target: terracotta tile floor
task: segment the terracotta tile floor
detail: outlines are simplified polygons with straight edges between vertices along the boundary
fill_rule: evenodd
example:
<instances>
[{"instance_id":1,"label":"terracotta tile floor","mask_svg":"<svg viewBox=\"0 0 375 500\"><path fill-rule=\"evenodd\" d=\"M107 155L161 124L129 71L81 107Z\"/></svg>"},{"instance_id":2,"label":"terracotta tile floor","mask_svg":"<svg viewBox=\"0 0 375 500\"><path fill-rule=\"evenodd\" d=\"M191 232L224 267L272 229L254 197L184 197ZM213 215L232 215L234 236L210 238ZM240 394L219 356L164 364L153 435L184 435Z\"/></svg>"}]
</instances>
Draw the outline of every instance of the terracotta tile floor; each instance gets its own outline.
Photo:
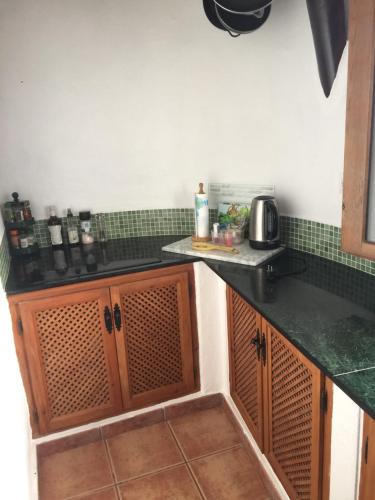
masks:
<instances>
[{"instance_id":1,"label":"terracotta tile floor","mask_svg":"<svg viewBox=\"0 0 375 500\"><path fill-rule=\"evenodd\" d=\"M39 455L39 484L40 500L80 499L101 500L131 500L226 499L263 500L275 498L264 483L257 463L242 443L240 436L223 406L199 411L113 435L109 431L101 433L108 438L89 442L94 437L87 435L79 447L73 439L73 447L59 451L50 446L50 452Z\"/></svg>"}]
</instances>

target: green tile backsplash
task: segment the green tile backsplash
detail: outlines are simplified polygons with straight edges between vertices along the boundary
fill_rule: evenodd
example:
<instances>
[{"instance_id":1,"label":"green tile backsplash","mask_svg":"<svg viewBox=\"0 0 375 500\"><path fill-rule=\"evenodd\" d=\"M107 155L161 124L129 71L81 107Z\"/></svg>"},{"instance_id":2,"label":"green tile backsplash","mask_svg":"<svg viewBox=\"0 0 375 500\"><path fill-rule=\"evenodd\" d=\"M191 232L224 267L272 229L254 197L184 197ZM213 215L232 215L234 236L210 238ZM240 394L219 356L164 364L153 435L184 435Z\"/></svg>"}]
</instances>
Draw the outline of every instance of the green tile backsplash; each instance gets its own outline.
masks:
<instances>
[{"instance_id":1,"label":"green tile backsplash","mask_svg":"<svg viewBox=\"0 0 375 500\"><path fill-rule=\"evenodd\" d=\"M370 260L354 256L341 250L341 228L334 226L298 218L281 216L281 239L288 247L307 252L354 268L370 274L375 275L375 261Z\"/></svg>"},{"instance_id":2,"label":"green tile backsplash","mask_svg":"<svg viewBox=\"0 0 375 500\"><path fill-rule=\"evenodd\" d=\"M103 217L106 227L107 238L112 239L160 235L193 234L194 230L194 209L154 209L152 210L145 210L104 213ZM38 220L34 227L35 235L40 246L43 247L50 245L50 238L46 220ZM92 229L95 236L97 233L97 224L94 214L91 219L92 225ZM210 210L210 223L215 222L217 215L217 210ZM63 228L66 228L66 218L62 218ZM79 223L78 218L75 218L78 225Z\"/></svg>"},{"instance_id":3,"label":"green tile backsplash","mask_svg":"<svg viewBox=\"0 0 375 500\"><path fill-rule=\"evenodd\" d=\"M338 227L298 218L281 216L281 239L288 247L303 251L343 264L375 276L375 261L356 257L341 250L341 229ZM181 209L159 209L103 213L108 239L161 235L192 234L194 230L194 210L189 208ZM49 246L50 242L49 233L46 220L38 220L34 227L36 239L41 247ZM0 277L2 281L6 279L9 267L9 255L5 236L0 247ZM217 210L210 209L210 223L216 222ZM97 230L95 216L92 216L92 227L95 235ZM63 226L66 227L66 218L63 218ZM79 222L76 217L77 225Z\"/></svg>"}]
</instances>

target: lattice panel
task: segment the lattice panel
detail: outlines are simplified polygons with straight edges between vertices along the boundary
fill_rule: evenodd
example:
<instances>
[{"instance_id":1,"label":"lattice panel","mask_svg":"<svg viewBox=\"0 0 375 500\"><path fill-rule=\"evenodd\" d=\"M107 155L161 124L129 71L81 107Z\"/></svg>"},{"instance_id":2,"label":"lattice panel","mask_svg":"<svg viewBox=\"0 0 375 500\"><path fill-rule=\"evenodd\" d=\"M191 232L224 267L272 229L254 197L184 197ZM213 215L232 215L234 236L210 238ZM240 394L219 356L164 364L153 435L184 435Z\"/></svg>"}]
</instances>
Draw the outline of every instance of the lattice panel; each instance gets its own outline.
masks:
<instances>
[{"instance_id":1,"label":"lattice panel","mask_svg":"<svg viewBox=\"0 0 375 500\"><path fill-rule=\"evenodd\" d=\"M289 348L282 342L278 336L271 332L272 367L272 437L273 451L280 465L296 492L298 499L311 499L311 473L312 465L311 461L312 443L312 375L306 366L302 364Z\"/></svg>"},{"instance_id":2,"label":"lattice panel","mask_svg":"<svg viewBox=\"0 0 375 500\"><path fill-rule=\"evenodd\" d=\"M255 348L250 342L252 338L256 335L256 312L237 294L232 291L233 323L233 367L234 389L238 397L241 401L252 420L254 425L258 425L259 416L258 403L258 387L257 372L259 366Z\"/></svg>"},{"instance_id":3,"label":"lattice panel","mask_svg":"<svg viewBox=\"0 0 375 500\"><path fill-rule=\"evenodd\" d=\"M36 312L37 333L39 337L40 349L47 387L47 394L52 418L67 415L80 411L102 406L110 402L110 382L108 378L107 367L100 322L100 313L98 301L94 300Z\"/></svg>"},{"instance_id":4,"label":"lattice panel","mask_svg":"<svg viewBox=\"0 0 375 500\"><path fill-rule=\"evenodd\" d=\"M148 391L183 382L178 299L177 294L177 284L174 283L166 286L151 288L127 294L122 297L122 304L124 309L125 323L125 340L128 351L128 367L130 383L130 391L133 396Z\"/></svg>"}]
</instances>

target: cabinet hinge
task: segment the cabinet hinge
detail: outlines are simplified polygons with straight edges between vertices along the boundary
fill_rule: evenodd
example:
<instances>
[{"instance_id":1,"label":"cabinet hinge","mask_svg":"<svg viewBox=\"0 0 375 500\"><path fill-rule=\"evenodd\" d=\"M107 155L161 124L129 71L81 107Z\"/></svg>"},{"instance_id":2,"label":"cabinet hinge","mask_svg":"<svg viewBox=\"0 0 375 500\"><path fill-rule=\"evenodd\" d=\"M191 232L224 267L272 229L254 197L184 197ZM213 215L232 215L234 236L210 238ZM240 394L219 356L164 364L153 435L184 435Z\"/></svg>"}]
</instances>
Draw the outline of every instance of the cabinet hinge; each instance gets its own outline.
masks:
<instances>
[{"instance_id":1,"label":"cabinet hinge","mask_svg":"<svg viewBox=\"0 0 375 500\"><path fill-rule=\"evenodd\" d=\"M326 390L324 388L321 392L320 401L320 406L323 413L325 413L327 412L328 402L328 395Z\"/></svg>"},{"instance_id":2,"label":"cabinet hinge","mask_svg":"<svg viewBox=\"0 0 375 500\"><path fill-rule=\"evenodd\" d=\"M24 331L23 330L23 324L21 319L18 319L18 331L19 335L21 335L22 336Z\"/></svg>"},{"instance_id":3,"label":"cabinet hinge","mask_svg":"<svg viewBox=\"0 0 375 500\"><path fill-rule=\"evenodd\" d=\"M365 442L364 453L364 459L366 465L368 462L368 451L369 443L369 439L368 435Z\"/></svg>"}]
</instances>

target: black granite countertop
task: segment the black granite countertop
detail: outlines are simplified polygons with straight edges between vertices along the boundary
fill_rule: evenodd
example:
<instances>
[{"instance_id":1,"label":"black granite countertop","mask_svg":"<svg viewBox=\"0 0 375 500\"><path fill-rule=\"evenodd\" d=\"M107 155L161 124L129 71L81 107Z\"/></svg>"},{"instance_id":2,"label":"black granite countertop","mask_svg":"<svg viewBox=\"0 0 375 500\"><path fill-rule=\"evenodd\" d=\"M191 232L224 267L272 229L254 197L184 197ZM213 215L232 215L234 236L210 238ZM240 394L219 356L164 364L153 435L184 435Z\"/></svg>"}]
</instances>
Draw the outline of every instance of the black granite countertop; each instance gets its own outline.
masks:
<instances>
[{"instance_id":1,"label":"black granite countertop","mask_svg":"<svg viewBox=\"0 0 375 500\"><path fill-rule=\"evenodd\" d=\"M165 236L145 237L111 240L105 243L72 247L63 247L53 250L49 248L42 248L37 256L24 257L12 260L10 271L5 290L7 294L11 295L86 281L158 268L200 260L199 258L182 256L161 251L162 247L185 237L183 234L173 236Z\"/></svg>"},{"instance_id":2,"label":"black granite countertop","mask_svg":"<svg viewBox=\"0 0 375 500\"><path fill-rule=\"evenodd\" d=\"M252 305L289 340L328 376L364 410L375 419L375 278L367 274L337 263L302 252L288 250L283 254L264 266L257 268L214 261L206 261L210 268Z\"/></svg>"},{"instance_id":3,"label":"black granite countertop","mask_svg":"<svg viewBox=\"0 0 375 500\"><path fill-rule=\"evenodd\" d=\"M375 419L375 278L367 274L321 258L293 250L288 250L267 264L257 268L205 259L206 264L255 308L311 360L362 408ZM160 251L163 246L183 238L183 235L112 240L103 245L95 244L92 248L54 251L42 248L39 258L12 262L11 270L6 287L8 295L156 268L202 260L198 258Z\"/></svg>"}]
</instances>

